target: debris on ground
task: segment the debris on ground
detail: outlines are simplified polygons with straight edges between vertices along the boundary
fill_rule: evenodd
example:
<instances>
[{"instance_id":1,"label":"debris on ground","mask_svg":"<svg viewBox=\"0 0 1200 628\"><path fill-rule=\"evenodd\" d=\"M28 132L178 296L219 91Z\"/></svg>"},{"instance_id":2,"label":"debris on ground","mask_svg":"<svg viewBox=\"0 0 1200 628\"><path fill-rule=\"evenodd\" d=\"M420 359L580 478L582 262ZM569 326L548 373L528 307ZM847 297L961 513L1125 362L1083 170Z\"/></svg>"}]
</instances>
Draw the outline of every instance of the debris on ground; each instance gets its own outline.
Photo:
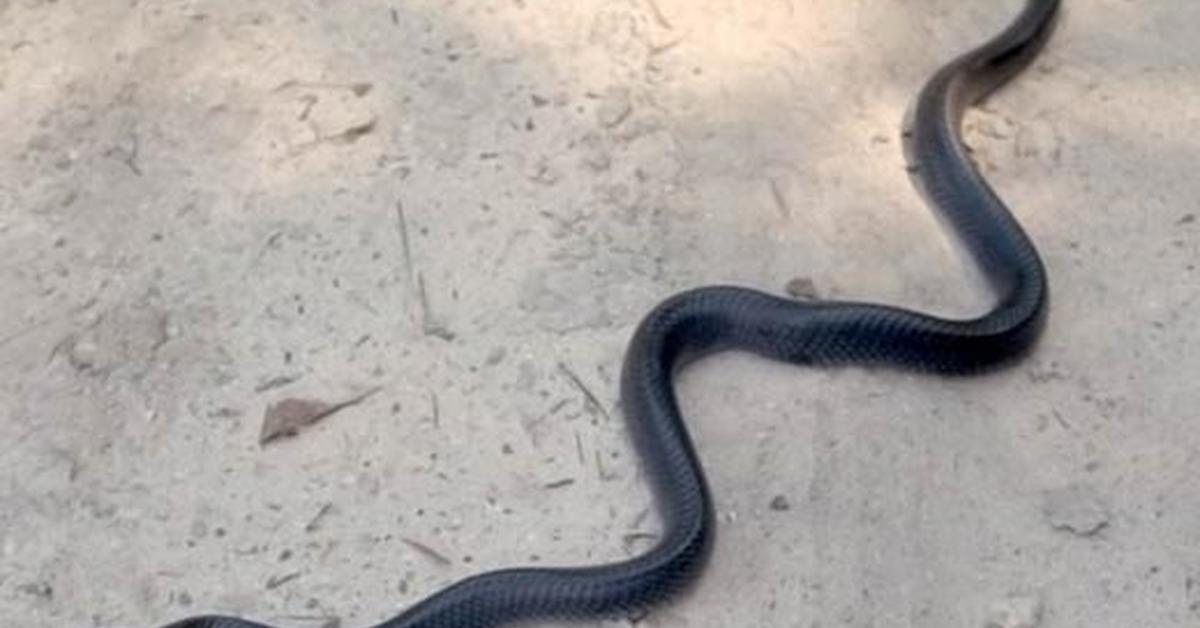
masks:
<instances>
[{"instance_id":1,"label":"debris on ground","mask_svg":"<svg viewBox=\"0 0 1200 628\"><path fill-rule=\"evenodd\" d=\"M266 392L287 386L301 379L299 375L283 375L271 378L258 384L254 389L256 393L261 393Z\"/></svg>"},{"instance_id":2,"label":"debris on ground","mask_svg":"<svg viewBox=\"0 0 1200 628\"><path fill-rule=\"evenodd\" d=\"M1013 594L995 603L990 610L984 628L1036 628L1041 625L1043 613L1043 603L1041 597L1035 594Z\"/></svg>"},{"instance_id":3,"label":"debris on ground","mask_svg":"<svg viewBox=\"0 0 1200 628\"><path fill-rule=\"evenodd\" d=\"M287 583L297 579L301 576L301 572L292 572L287 574L274 576L270 577L264 586L268 590L273 590Z\"/></svg>"},{"instance_id":4,"label":"debris on ground","mask_svg":"<svg viewBox=\"0 0 1200 628\"><path fill-rule=\"evenodd\" d=\"M1087 485L1078 484L1047 492L1044 497L1043 513L1047 521L1053 528L1083 537L1093 536L1109 524L1111 516L1107 503L1093 488Z\"/></svg>"},{"instance_id":5,"label":"debris on ground","mask_svg":"<svg viewBox=\"0 0 1200 628\"><path fill-rule=\"evenodd\" d=\"M331 403L319 400L294 398L289 398L270 405L265 412L259 442L262 447L277 439L296 436L301 430L345 409L359 404L380 391L376 388L345 401Z\"/></svg>"},{"instance_id":6,"label":"debris on ground","mask_svg":"<svg viewBox=\"0 0 1200 628\"><path fill-rule=\"evenodd\" d=\"M448 566L453 562L443 554L424 543L408 538L403 538L402 541L407 545L439 565Z\"/></svg>"},{"instance_id":7,"label":"debris on ground","mask_svg":"<svg viewBox=\"0 0 1200 628\"><path fill-rule=\"evenodd\" d=\"M331 502L326 502L312 519L306 524L305 529L306 532L311 533L319 529L323 520L333 511L334 506Z\"/></svg>"},{"instance_id":8,"label":"debris on ground","mask_svg":"<svg viewBox=\"0 0 1200 628\"><path fill-rule=\"evenodd\" d=\"M813 280L806 277L799 277L791 280L785 285L785 292L791 297L795 299L806 300L815 300L819 298L819 293Z\"/></svg>"}]
</instances>

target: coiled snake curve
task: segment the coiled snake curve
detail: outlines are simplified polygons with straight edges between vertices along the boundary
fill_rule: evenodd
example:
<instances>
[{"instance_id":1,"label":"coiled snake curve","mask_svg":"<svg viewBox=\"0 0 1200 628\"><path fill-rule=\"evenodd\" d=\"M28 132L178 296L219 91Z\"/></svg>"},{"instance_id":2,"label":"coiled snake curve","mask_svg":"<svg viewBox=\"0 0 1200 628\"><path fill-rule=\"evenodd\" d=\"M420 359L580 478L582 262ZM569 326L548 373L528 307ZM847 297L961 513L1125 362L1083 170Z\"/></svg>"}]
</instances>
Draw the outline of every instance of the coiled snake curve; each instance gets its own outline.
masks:
<instances>
[{"instance_id":1,"label":"coiled snake curve","mask_svg":"<svg viewBox=\"0 0 1200 628\"><path fill-rule=\"evenodd\" d=\"M1024 69L1043 47L1055 24L1061 0L1028 0L1018 18L997 37L939 69L918 94L905 138L906 152L916 181L930 205L940 212L982 272L995 297L992 309L971 320L949 320L890 306L856 302L796 301L741 287L702 287L673 296L655 308L639 325L626 352L621 381L622 406L663 523L663 532L657 545L638 557L612 564L574 568L520 568L483 573L450 585L374 628L485 628L530 619L585 619L631 612L659 603L695 579L709 557L715 526L713 507L704 475L678 407L671 380L675 371L696 358L719 351L742 350L800 365L881 365L952 375L975 373L1017 357L1032 346L1042 328L1048 306L1047 282L1039 254L1009 211L972 164L960 135L964 111ZM262 624L237 618L205 616L175 622L166 628L270 628Z\"/></svg>"}]
</instances>

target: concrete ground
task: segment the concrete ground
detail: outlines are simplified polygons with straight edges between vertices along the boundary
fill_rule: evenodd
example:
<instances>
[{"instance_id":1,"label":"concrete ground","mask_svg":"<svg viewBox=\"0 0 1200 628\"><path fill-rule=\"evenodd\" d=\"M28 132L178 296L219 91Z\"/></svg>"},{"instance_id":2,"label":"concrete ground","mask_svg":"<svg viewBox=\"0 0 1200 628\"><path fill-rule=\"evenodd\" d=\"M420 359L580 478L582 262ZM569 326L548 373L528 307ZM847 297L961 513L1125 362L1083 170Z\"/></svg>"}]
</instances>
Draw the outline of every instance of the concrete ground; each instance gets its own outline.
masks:
<instances>
[{"instance_id":1,"label":"concrete ground","mask_svg":"<svg viewBox=\"0 0 1200 628\"><path fill-rule=\"evenodd\" d=\"M1020 0L893 2L830 0L436 0L337 2L329 0L0 0L0 601L0 624L28 628L152 626L215 610L301 628L369 626L459 577L504 565L590 563L630 555L651 542L657 526L620 418L615 379L630 330L657 301L682 288L720 282L881 301L963 316L986 307L986 298L906 179L897 130L912 95L935 67L1004 25ZM995 376L953 381L891 372L805 370L733 354L706 361L681 378L681 396L712 481L722 523L713 563L694 593L640 622L656 627L1179 627L1200 625L1200 368L1197 265L1200 261L1200 37L1200 3L1189 1L1068 0L1062 29L1036 67L969 119L968 138L988 176L1027 226L1047 260L1055 298L1046 339L1030 359Z\"/></svg>"}]
</instances>

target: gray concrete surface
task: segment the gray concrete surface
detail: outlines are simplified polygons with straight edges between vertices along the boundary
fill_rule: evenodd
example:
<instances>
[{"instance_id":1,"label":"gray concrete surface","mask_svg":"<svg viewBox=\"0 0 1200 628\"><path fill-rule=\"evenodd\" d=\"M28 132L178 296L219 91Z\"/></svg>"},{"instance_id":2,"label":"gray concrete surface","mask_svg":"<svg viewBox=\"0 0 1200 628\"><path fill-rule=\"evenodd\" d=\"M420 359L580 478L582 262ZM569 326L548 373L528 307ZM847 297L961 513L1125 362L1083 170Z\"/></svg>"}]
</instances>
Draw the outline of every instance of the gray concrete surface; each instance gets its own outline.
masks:
<instances>
[{"instance_id":1,"label":"gray concrete surface","mask_svg":"<svg viewBox=\"0 0 1200 628\"><path fill-rule=\"evenodd\" d=\"M960 315L984 308L983 294L906 180L897 127L917 86L940 63L998 29L1019 1L674 0L240 1L0 0L0 625L36 628L155 626L197 612L239 613L293 627L368 626L457 578L500 565L589 563L635 553L657 528L619 417L614 380L631 327L655 302L684 287L727 281L781 290L796 279L825 296L867 298ZM711 477L722 524L713 564L693 594L641 621L660 627L1200 626L1200 405L1196 266L1200 261L1200 37L1200 4L1188 1L1068 0L1062 30L1036 68L968 120L974 153L1042 248L1053 280L1054 308L1046 339L1031 359L996 376L954 381L858 369L812 372L730 354L705 362L682 377L681 394ZM258 445L267 407L288 399L343 401L374 393L289 438Z\"/></svg>"}]
</instances>

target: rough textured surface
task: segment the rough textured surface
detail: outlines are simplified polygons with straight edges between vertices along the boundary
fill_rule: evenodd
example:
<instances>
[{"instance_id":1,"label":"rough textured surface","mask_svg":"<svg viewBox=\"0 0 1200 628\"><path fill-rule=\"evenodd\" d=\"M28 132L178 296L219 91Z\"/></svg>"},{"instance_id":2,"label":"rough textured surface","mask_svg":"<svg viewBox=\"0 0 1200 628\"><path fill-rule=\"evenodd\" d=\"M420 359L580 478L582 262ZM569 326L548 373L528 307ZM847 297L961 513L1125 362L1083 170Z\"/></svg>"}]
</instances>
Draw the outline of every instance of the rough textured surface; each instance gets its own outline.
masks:
<instances>
[{"instance_id":1,"label":"rough textured surface","mask_svg":"<svg viewBox=\"0 0 1200 628\"><path fill-rule=\"evenodd\" d=\"M510 564L589 562L633 552L655 529L616 408L615 374L632 325L657 301L680 288L722 281L964 313L983 307L934 220L907 186L897 133L905 108L928 71L1002 25L1020 2L669 1L155 2L0 0L0 444L0 621L33 628L153 626L205 610L238 613L300 627L367 625L466 573ZM1048 333L1037 354L1015 370L967 382L855 370L811 372L732 355L690 370L681 389L719 504L722 522L713 566L692 596L644 620L652 626L982 626L1017 591L1038 602L1040 626L1192 626L1200 617L1200 460L1196 265L1200 262L1200 186L1193 174L1200 133L1196 3L1076 0L1039 65L969 121L975 154L1044 252L1055 295ZM257 444L265 408L288 397L340 402L379 386L380 393L264 450ZM1046 497L1084 485L1108 522L1087 537L1056 528L1046 513Z\"/></svg>"}]
</instances>

